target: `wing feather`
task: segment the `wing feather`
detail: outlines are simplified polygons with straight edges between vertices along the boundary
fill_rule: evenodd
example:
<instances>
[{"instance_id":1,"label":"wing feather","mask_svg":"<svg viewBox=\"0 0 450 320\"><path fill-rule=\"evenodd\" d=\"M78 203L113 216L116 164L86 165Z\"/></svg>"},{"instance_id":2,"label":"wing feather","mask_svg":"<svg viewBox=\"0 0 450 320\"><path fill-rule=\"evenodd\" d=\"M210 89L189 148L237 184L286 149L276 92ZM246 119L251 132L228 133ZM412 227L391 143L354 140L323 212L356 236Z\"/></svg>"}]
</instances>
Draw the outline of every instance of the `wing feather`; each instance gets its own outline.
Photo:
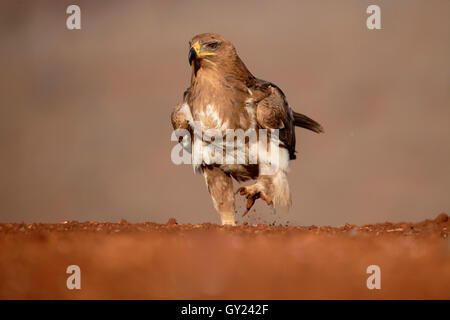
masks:
<instances>
[{"instance_id":1,"label":"wing feather","mask_svg":"<svg viewBox=\"0 0 450 320\"><path fill-rule=\"evenodd\" d=\"M281 89L274 84L260 79L255 79L255 81L251 86L251 90L257 93L256 96L261 97L257 103L256 117L258 125L263 128L270 129L279 129L279 138L281 143L289 152L291 160L296 158L296 152L295 147L296 143L295 132L295 125L319 133L323 132L322 126L312 119L300 113L294 112L289 106L286 98Z\"/></svg>"},{"instance_id":2,"label":"wing feather","mask_svg":"<svg viewBox=\"0 0 450 320\"><path fill-rule=\"evenodd\" d=\"M279 135L280 145L286 148L289 152L290 159L295 159L295 133L294 126L295 126L293 114L282 91L276 86L270 83L266 84L262 83L256 87L265 91L264 98L257 102L256 117L257 122L260 127L266 129L279 129Z\"/></svg>"}]
</instances>

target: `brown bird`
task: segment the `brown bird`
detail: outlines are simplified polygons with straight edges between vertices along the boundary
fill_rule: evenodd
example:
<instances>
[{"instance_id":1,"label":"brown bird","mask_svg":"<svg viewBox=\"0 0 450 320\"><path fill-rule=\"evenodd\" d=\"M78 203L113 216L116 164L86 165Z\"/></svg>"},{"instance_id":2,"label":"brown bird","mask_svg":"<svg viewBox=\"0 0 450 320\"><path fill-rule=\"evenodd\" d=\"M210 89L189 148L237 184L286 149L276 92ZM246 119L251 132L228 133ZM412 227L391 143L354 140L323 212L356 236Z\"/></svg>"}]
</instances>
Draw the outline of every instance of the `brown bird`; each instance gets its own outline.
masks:
<instances>
[{"instance_id":1,"label":"brown bird","mask_svg":"<svg viewBox=\"0 0 450 320\"><path fill-rule=\"evenodd\" d=\"M258 152L257 163L229 164L218 162L205 161L195 166L196 170L203 174L215 208L219 212L222 224L235 225L235 202L232 178L238 181L257 180L254 184L237 189L240 194L247 197L247 209L244 214L248 212L258 198L265 200L267 204L288 208L292 202L287 177L289 161L295 159L295 125L318 133L323 132L321 125L303 114L294 112L290 107L282 90L273 83L259 79L253 76L239 57L232 43L218 34L205 33L193 37L189 44L189 63L192 67L191 84L184 94L183 102L177 106L171 115L173 129L184 129L193 134L196 122L200 124L203 132L213 129L225 132L231 129L254 130L263 129L270 130L279 129L279 160L272 174L262 174L262 170L266 164L263 153ZM249 152L249 141L243 147Z\"/></svg>"}]
</instances>

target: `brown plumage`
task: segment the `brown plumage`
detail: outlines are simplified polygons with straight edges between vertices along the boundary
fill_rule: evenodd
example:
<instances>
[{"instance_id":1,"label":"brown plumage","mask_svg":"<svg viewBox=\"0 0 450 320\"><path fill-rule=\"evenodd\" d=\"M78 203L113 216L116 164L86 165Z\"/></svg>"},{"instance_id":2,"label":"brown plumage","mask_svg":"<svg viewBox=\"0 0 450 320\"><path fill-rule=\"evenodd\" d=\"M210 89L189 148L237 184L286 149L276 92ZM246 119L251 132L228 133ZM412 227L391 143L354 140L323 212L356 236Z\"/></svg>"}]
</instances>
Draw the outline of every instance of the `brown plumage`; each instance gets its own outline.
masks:
<instances>
[{"instance_id":1,"label":"brown plumage","mask_svg":"<svg viewBox=\"0 0 450 320\"><path fill-rule=\"evenodd\" d=\"M187 129L193 131L194 122L200 122L203 130L212 129L224 130L229 129L279 129L279 137L281 150L279 167L273 175L261 175L261 160L256 164L238 164L202 163L198 169L203 173L215 207L221 217L223 224L235 224L234 199L232 177L239 181L256 179L256 183L238 190L241 195L247 196L247 213L256 199L261 198L268 203L288 207L291 202L287 176L289 160L295 159L295 125L318 133L323 131L320 124L306 116L292 111L282 90L272 83L254 77L239 57L232 43L217 34L206 33L195 36L190 42L189 59L192 69L191 84L184 94L183 102L172 113L172 122L174 129Z\"/></svg>"}]
</instances>

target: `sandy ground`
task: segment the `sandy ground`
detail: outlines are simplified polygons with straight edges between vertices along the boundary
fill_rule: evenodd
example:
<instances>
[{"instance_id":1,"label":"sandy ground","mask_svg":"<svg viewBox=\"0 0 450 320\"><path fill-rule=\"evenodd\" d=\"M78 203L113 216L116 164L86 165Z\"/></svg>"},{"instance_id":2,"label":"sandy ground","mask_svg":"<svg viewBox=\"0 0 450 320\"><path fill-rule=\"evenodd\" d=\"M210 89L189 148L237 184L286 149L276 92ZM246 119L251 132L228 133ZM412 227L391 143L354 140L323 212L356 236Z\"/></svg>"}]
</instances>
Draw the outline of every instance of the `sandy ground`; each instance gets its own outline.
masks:
<instances>
[{"instance_id":1,"label":"sandy ground","mask_svg":"<svg viewBox=\"0 0 450 320\"><path fill-rule=\"evenodd\" d=\"M450 299L450 249L449 242L450 222L446 214L441 214L434 219L416 223L387 223L359 226L348 224L338 228L323 226L298 227L292 226L243 225L235 227L224 227L213 224L178 224L173 218L165 224L147 223L131 224L123 219L117 223L79 222L65 222L57 224L0 224L0 299L7 299L200 299L303 299L307 298L356 299L431 298ZM369 290L366 285L367 278L366 267L377 264L381 270L381 290ZM74 264L81 268L81 290L68 290L66 268Z\"/></svg>"}]
</instances>

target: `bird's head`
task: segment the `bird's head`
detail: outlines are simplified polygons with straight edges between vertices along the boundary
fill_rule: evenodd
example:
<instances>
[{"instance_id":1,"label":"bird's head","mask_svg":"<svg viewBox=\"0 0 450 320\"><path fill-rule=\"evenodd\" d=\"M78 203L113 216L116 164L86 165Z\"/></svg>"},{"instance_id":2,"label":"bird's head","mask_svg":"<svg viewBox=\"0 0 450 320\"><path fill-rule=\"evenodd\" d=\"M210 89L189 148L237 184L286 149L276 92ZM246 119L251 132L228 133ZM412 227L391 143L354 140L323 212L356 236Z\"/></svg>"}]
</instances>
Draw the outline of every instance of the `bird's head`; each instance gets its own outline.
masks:
<instances>
[{"instance_id":1,"label":"bird's head","mask_svg":"<svg viewBox=\"0 0 450 320\"><path fill-rule=\"evenodd\" d=\"M234 45L229 41L219 35L211 33L205 33L194 36L189 43L189 53L188 57L189 63L192 67L192 76L191 81L195 81L199 69L211 71L215 74L218 74L230 76L236 80L248 81L248 79L254 78L237 54ZM208 73L209 77L212 74Z\"/></svg>"},{"instance_id":2,"label":"bird's head","mask_svg":"<svg viewBox=\"0 0 450 320\"><path fill-rule=\"evenodd\" d=\"M206 61L216 63L220 63L220 61L236 55L235 49L231 42L225 39L221 36L216 34L208 33L205 33L194 36L189 43L189 53L188 58L190 66L193 63L199 66L203 64L203 61Z\"/></svg>"}]
</instances>

